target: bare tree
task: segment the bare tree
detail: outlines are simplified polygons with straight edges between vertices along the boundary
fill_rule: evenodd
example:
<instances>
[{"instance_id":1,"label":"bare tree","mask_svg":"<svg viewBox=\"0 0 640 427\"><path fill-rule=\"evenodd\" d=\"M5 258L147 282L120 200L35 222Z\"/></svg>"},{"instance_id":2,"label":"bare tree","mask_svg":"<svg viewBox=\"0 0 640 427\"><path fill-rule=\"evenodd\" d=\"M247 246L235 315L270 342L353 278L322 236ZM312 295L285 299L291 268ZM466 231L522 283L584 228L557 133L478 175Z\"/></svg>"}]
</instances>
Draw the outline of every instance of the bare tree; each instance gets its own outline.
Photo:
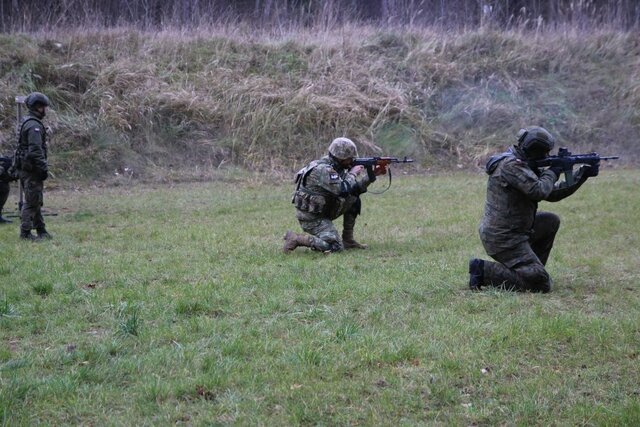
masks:
<instances>
[{"instance_id":1,"label":"bare tree","mask_svg":"<svg viewBox=\"0 0 640 427\"><path fill-rule=\"evenodd\" d=\"M148 29L167 27L187 28L220 21L228 21L230 16L260 26L295 24L331 26L350 22L366 22L400 26L407 25L440 26L450 28L471 28L489 25L499 28L510 28L514 26L534 29L538 26L552 27L567 25L585 29L605 25L625 30L636 29L640 26L640 2L635 0L376 0L86 0L0 0L0 32L33 31L49 27L90 26L110 27L129 24Z\"/></svg>"}]
</instances>

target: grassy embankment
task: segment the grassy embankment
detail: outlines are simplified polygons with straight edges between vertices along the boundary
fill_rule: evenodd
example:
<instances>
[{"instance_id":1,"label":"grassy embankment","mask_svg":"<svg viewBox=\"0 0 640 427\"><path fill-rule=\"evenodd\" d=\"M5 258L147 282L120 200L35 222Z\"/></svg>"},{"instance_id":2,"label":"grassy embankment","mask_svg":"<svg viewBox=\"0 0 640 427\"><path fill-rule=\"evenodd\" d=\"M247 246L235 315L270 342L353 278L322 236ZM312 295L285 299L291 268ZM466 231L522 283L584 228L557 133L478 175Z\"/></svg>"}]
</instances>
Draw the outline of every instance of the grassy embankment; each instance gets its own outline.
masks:
<instances>
[{"instance_id":1,"label":"grassy embankment","mask_svg":"<svg viewBox=\"0 0 640 427\"><path fill-rule=\"evenodd\" d=\"M307 159L320 155L333 137L345 134L357 140L364 154L412 155L420 160L420 168L467 167L479 162L488 153L511 143L518 128L531 123L542 124L558 134L573 149L623 154L627 162L636 163L640 121L640 48L636 34L596 31L591 34L572 32L531 33L478 31L460 34L428 31L391 31L349 27L329 32L251 36L230 30L148 33L130 30L30 35L0 35L0 126L5 142L0 149L8 153L14 121L13 96L40 89L56 103L50 118L57 133L51 147L53 170L64 184L74 179L113 176L115 172L155 179L185 179L211 176L213 168L235 165L263 170L280 169L290 171Z\"/></svg>"},{"instance_id":2,"label":"grassy embankment","mask_svg":"<svg viewBox=\"0 0 640 427\"><path fill-rule=\"evenodd\" d=\"M639 321L640 209L638 171L606 171L586 184L576 195L558 204L541 204L561 215L564 221L548 266L556 284L553 293L545 295L466 291L466 259L483 254L475 230L482 211L483 176L399 177L393 189L381 196L366 195L356 235L371 248L327 256L302 249L288 256L279 252L283 230L296 227L289 201L290 186L194 184L158 188L108 189L94 192L58 191L47 195L47 206L61 215L47 219L55 240L36 245L18 241L16 227L0 227L0 417L6 425L66 424L109 425L237 424L242 425L409 425L422 423L450 425L638 425L640 421Z\"/></svg>"}]
</instances>

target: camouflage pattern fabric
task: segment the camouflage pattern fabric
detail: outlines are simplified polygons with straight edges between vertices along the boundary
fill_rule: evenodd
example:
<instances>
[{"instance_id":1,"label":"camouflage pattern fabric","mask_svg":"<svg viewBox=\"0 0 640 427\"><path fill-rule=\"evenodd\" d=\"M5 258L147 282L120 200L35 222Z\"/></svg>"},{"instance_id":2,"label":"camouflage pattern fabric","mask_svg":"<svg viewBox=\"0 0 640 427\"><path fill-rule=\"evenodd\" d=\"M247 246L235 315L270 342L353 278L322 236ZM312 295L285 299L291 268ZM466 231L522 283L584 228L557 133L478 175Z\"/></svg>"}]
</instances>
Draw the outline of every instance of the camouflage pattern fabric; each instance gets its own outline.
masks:
<instances>
[{"instance_id":1,"label":"camouflage pattern fabric","mask_svg":"<svg viewBox=\"0 0 640 427\"><path fill-rule=\"evenodd\" d=\"M359 195L365 192L371 180L366 172L354 175L327 156L312 162L298 173L297 178L298 186L294 193L292 202L296 207L296 216L303 230L312 236L312 248L324 252L328 251L333 252L344 249L340 234L332 221L346 213L350 216L351 226L355 222L355 218L359 213L360 208Z\"/></svg>"},{"instance_id":2,"label":"camouflage pattern fabric","mask_svg":"<svg viewBox=\"0 0 640 427\"><path fill-rule=\"evenodd\" d=\"M479 229L480 237L486 252L499 263L486 261L484 269L484 284L519 290L527 290L547 292L551 289L551 280L544 267L552 247L560 222L559 216L549 213L537 212L538 202L543 200L555 202L572 195L588 178L579 172L576 184L569 186L564 182L555 184L559 177L552 171L548 169L543 172L530 167L523 153L515 145L508 152L492 157L487 164L488 183L484 214Z\"/></svg>"},{"instance_id":3,"label":"camouflage pattern fabric","mask_svg":"<svg viewBox=\"0 0 640 427\"><path fill-rule=\"evenodd\" d=\"M494 157L487 163L487 171L489 175L486 200L483 218L479 230L481 239L489 255L503 251L528 240L532 229L539 201L557 202L571 195L588 179L582 171L576 173L576 183L570 187L564 182L556 184L558 177L554 172L548 169L543 172L531 169L524 157L515 146L510 151Z\"/></svg>"},{"instance_id":4,"label":"camouflage pattern fabric","mask_svg":"<svg viewBox=\"0 0 640 427\"><path fill-rule=\"evenodd\" d=\"M0 182L10 182L14 180L10 173L9 174L12 164L12 158L10 157L0 156Z\"/></svg>"},{"instance_id":5,"label":"camouflage pattern fabric","mask_svg":"<svg viewBox=\"0 0 640 427\"><path fill-rule=\"evenodd\" d=\"M310 217L306 214L297 210L297 218L303 230L312 236L312 248L319 251L326 252L336 252L344 249L343 243L340 234L330 219L320 217L313 219L304 219ZM354 207L358 205L359 200L357 197L356 200L350 201L343 206L349 210L344 215L344 228L350 227L354 228L356 215Z\"/></svg>"},{"instance_id":6,"label":"camouflage pattern fabric","mask_svg":"<svg viewBox=\"0 0 640 427\"><path fill-rule=\"evenodd\" d=\"M38 230L45 230L45 225L41 211L43 204L43 182L48 172L46 131L36 112L32 111L23 119L19 145L19 151L21 159L19 173L24 193L24 202L21 213L21 232L29 232L34 228Z\"/></svg>"},{"instance_id":7,"label":"camouflage pattern fabric","mask_svg":"<svg viewBox=\"0 0 640 427\"><path fill-rule=\"evenodd\" d=\"M550 292L552 284L551 279L545 268L557 232L560 224L560 218L552 213L540 212L535 215L534 227L529 241L519 243L510 248L491 255L497 262L484 261L484 284L488 286L494 286L512 290L540 292Z\"/></svg>"},{"instance_id":8,"label":"camouflage pattern fabric","mask_svg":"<svg viewBox=\"0 0 640 427\"><path fill-rule=\"evenodd\" d=\"M21 165L20 168L21 176L27 175L31 175L35 177L44 177L48 171L46 135L46 130L36 112L30 112L23 119L21 128L19 145L20 161Z\"/></svg>"},{"instance_id":9,"label":"camouflage pattern fabric","mask_svg":"<svg viewBox=\"0 0 640 427\"><path fill-rule=\"evenodd\" d=\"M21 179L24 193L24 202L21 213L21 231L25 232L29 232L33 229L40 230L45 230L45 225L41 210L43 203L43 181L28 175Z\"/></svg>"},{"instance_id":10,"label":"camouflage pattern fabric","mask_svg":"<svg viewBox=\"0 0 640 427\"><path fill-rule=\"evenodd\" d=\"M5 204L8 198L10 191L10 185L8 182L0 181L0 215L1 215Z\"/></svg>"}]
</instances>

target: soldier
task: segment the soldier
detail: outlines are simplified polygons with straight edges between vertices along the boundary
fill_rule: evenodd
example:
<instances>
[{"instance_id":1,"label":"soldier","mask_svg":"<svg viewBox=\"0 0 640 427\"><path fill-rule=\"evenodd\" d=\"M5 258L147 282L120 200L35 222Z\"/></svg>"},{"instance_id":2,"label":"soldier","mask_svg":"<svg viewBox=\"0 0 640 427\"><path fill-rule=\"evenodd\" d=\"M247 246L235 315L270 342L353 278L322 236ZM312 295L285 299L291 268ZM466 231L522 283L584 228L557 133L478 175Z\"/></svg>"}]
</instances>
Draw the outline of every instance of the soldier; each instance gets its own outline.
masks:
<instances>
[{"instance_id":1,"label":"soldier","mask_svg":"<svg viewBox=\"0 0 640 427\"><path fill-rule=\"evenodd\" d=\"M365 168L361 166L351 167L353 160L357 155L357 148L349 138L337 138L329 146L328 155L318 160L314 160L296 174L296 188L291 202L296 206L296 216L305 234L298 234L287 230L283 250L287 254L299 246L309 247L326 253L355 248L365 249L366 245L358 243L353 236L356 219L361 210L360 194L365 193L369 184L375 181L377 175L386 174L386 167ZM332 221L344 214L342 239Z\"/></svg>"},{"instance_id":2,"label":"soldier","mask_svg":"<svg viewBox=\"0 0 640 427\"><path fill-rule=\"evenodd\" d=\"M50 239L51 235L47 232L41 210L43 203L43 181L47 179L48 173L46 129L41 120L46 116L46 110L50 103L46 95L38 92L33 92L26 97L25 103L29 111L27 115L22 118L20 129L16 164L25 198L21 213L21 223L20 238L31 241L35 240ZM37 237L31 233L32 228L36 229Z\"/></svg>"},{"instance_id":3,"label":"soldier","mask_svg":"<svg viewBox=\"0 0 640 427\"><path fill-rule=\"evenodd\" d=\"M538 201L556 202L570 196L590 177L598 175L599 163L593 166L583 165L576 174L575 184L569 186L564 182L556 184L563 169L552 167L542 171L528 162L547 157L555 144L555 139L546 129L539 127L529 127L520 130L517 136L518 143L504 153L491 157L486 166L486 171L489 176L484 214L479 230L481 241L486 251L496 262L474 259L469 261L470 285L471 290L480 290L482 286L495 286L511 290L539 292L550 292L552 281L545 268L561 219L553 213L537 212Z\"/></svg>"},{"instance_id":4,"label":"soldier","mask_svg":"<svg viewBox=\"0 0 640 427\"><path fill-rule=\"evenodd\" d=\"M5 224L13 222L8 219L2 217L2 212L5 204L8 198L10 191L10 182L14 180L9 172L12 162L11 157L4 157L0 156L0 224Z\"/></svg>"}]
</instances>

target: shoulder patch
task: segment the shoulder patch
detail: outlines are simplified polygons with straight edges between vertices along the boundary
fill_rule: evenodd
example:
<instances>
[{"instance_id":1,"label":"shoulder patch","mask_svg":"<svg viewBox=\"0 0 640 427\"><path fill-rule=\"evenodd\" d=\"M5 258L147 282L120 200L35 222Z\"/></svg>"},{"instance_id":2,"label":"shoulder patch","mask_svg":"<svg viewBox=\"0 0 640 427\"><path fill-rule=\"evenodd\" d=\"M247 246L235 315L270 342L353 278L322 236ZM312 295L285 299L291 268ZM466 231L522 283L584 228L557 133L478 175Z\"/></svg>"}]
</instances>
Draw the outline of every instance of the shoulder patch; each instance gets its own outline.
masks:
<instances>
[{"instance_id":1,"label":"shoulder patch","mask_svg":"<svg viewBox=\"0 0 640 427\"><path fill-rule=\"evenodd\" d=\"M339 179L339 175L337 173L333 172L329 174L329 176L331 180L337 180Z\"/></svg>"},{"instance_id":2,"label":"shoulder patch","mask_svg":"<svg viewBox=\"0 0 640 427\"><path fill-rule=\"evenodd\" d=\"M37 127L35 128L34 129L35 132L40 132L40 128Z\"/></svg>"}]
</instances>

